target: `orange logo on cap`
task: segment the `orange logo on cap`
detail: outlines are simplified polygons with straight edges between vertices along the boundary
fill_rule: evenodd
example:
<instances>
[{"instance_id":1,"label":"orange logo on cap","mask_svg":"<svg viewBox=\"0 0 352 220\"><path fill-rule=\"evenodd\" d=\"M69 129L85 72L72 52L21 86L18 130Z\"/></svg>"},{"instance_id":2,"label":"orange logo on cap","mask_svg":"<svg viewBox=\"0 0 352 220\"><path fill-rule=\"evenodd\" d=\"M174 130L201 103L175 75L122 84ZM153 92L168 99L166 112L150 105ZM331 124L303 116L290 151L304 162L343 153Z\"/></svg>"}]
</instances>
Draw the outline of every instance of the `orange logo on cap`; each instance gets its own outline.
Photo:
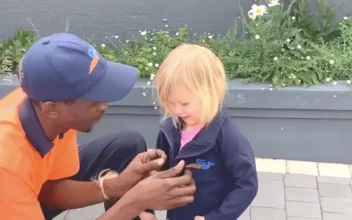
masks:
<instances>
[{"instance_id":1,"label":"orange logo on cap","mask_svg":"<svg viewBox=\"0 0 352 220\"><path fill-rule=\"evenodd\" d=\"M89 71L88 74L91 74L96 67L99 61L99 57L95 49L91 47L90 47L88 51L88 53L92 59L89 67Z\"/></svg>"},{"instance_id":2,"label":"orange logo on cap","mask_svg":"<svg viewBox=\"0 0 352 220\"><path fill-rule=\"evenodd\" d=\"M99 59L100 58L96 55L95 55L92 60L90 64L90 66L88 74L91 74L93 70L94 70L98 63Z\"/></svg>"}]
</instances>

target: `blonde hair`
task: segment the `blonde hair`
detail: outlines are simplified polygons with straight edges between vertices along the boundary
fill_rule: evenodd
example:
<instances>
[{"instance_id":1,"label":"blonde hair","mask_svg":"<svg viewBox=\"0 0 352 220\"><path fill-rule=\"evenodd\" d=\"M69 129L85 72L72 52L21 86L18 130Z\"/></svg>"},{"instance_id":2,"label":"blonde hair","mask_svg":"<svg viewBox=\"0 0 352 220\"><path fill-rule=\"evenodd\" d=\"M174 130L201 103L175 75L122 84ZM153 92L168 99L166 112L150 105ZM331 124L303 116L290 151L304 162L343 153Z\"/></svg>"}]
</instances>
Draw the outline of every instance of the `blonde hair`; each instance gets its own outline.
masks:
<instances>
[{"instance_id":1,"label":"blonde hair","mask_svg":"<svg viewBox=\"0 0 352 220\"><path fill-rule=\"evenodd\" d=\"M226 76L223 64L217 56L213 52L206 48L195 44L182 44L171 51L162 63L156 74L154 83L156 87L158 100L165 111L165 118L170 116L170 109L168 100L171 92L176 88L183 88L187 89L200 100L202 107L202 112L200 113L201 123L204 124L209 124L218 113L221 106L224 100L226 91ZM176 127L178 122L178 118L171 116Z\"/></svg>"}]
</instances>

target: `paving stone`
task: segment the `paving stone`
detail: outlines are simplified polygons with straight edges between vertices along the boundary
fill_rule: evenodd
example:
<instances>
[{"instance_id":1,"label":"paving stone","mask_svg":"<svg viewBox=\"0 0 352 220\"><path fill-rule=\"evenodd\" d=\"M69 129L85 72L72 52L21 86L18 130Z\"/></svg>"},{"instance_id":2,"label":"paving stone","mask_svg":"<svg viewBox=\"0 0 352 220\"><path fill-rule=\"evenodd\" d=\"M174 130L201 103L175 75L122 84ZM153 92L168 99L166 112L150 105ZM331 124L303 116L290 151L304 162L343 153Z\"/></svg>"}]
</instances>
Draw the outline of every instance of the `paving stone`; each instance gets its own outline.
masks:
<instances>
[{"instance_id":1,"label":"paving stone","mask_svg":"<svg viewBox=\"0 0 352 220\"><path fill-rule=\"evenodd\" d=\"M350 215L335 213L329 213L323 212L323 220L348 220L352 219L352 216Z\"/></svg>"},{"instance_id":2,"label":"paving stone","mask_svg":"<svg viewBox=\"0 0 352 220\"><path fill-rule=\"evenodd\" d=\"M256 158L256 163L257 171L260 172L268 172L277 173L281 173L285 174L286 172L286 161L284 160L276 159L260 158Z\"/></svg>"},{"instance_id":3,"label":"paving stone","mask_svg":"<svg viewBox=\"0 0 352 220\"><path fill-rule=\"evenodd\" d=\"M290 217L310 218L317 219L321 219L321 211L320 204L313 203L299 202L291 201L287 201L286 204L286 208L287 216Z\"/></svg>"},{"instance_id":4,"label":"paving stone","mask_svg":"<svg viewBox=\"0 0 352 220\"><path fill-rule=\"evenodd\" d=\"M68 211L64 211L66 212L63 212L59 215L54 218L53 220L65 220L67 215L68 215Z\"/></svg>"},{"instance_id":5,"label":"paving stone","mask_svg":"<svg viewBox=\"0 0 352 220\"><path fill-rule=\"evenodd\" d=\"M318 163L319 174L322 176L341 177L347 178L351 178L351 175L350 170L348 165L341 164L325 163Z\"/></svg>"},{"instance_id":6,"label":"paving stone","mask_svg":"<svg viewBox=\"0 0 352 220\"><path fill-rule=\"evenodd\" d=\"M301 218L297 217L299 218L295 217L287 217L287 220L319 220L319 219L305 218Z\"/></svg>"},{"instance_id":7,"label":"paving stone","mask_svg":"<svg viewBox=\"0 0 352 220\"><path fill-rule=\"evenodd\" d=\"M240 216L237 220L251 220L251 217L248 215L244 215ZM164 219L157 219L160 220L166 220Z\"/></svg>"},{"instance_id":8,"label":"paving stone","mask_svg":"<svg viewBox=\"0 0 352 220\"><path fill-rule=\"evenodd\" d=\"M250 215L250 206L241 214L244 215Z\"/></svg>"},{"instance_id":9,"label":"paving stone","mask_svg":"<svg viewBox=\"0 0 352 220\"><path fill-rule=\"evenodd\" d=\"M167 215L166 211L155 211L155 216L156 216L158 220L166 220L166 213Z\"/></svg>"},{"instance_id":10,"label":"paving stone","mask_svg":"<svg viewBox=\"0 0 352 220\"><path fill-rule=\"evenodd\" d=\"M292 174L300 174L313 175L317 176L318 174L318 170L317 163L313 162L299 161L287 161L287 173Z\"/></svg>"},{"instance_id":11,"label":"paving stone","mask_svg":"<svg viewBox=\"0 0 352 220\"><path fill-rule=\"evenodd\" d=\"M309 175L293 174L286 174L284 178L285 186L293 187L312 188L317 188L317 184L316 177L314 176Z\"/></svg>"},{"instance_id":12,"label":"paving stone","mask_svg":"<svg viewBox=\"0 0 352 220\"><path fill-rule=\"evenodd\" d=\"M258 193L251 205L256 207L260 207L279 208L284 209L285 207L284 185L283 180L277 180L268 178L264 178L259 180L259 188Z\"/></svg>"},{"instance_id":13,"label":"paving stone","mask_svg":"<svg viewBox=\"0 0 352 220\"><path fill-rule=\"evenodd\" d=\"M262 178L263 179L268 179L279 180L283 180L284 178L284 174L278 173L262 172L258 172L258 178L260 182Z\"/></svg>"},{"instance_id":14,"label":"paving stone","mask_svg":"<svg viewBox=\"0 0 352 220\"><path fill-rule=\"evenodd\" d=\"M290 187L286 187L285 190L286 200L289 201L298 201L305 202L318 203L320 202L319 198L319 194L317 189L302 188Z\"/></svg>"},{"instance_id":15,"label":"paving stone","mask_svg":"<svg viewBox=\"0 0 352 220\"><path fill-rule=\"evenodd\" d=\"M286 220L286 213L284 209L267 208L259 207L252 207L251 210L251 220Z\"/></svg>"},{"instance_id":16,"label":"paving stone","mask_svg":"<svg viewBox=\"0 0 352 220\"><path fill-rule=\"evenodd\" d=\"M343 198L334 198L322 197L320 198L322 210L323 212L327 212L340 213L343 214L352 215L352 200Z\"/></svg>"},{"instance_id":17,"label":"paving stone","mask_svg":"<svg viewBox=\"0 0 352 220\"><path fill-rule=\"evenodd\" d=\"M347 198L352 199L352 190L350 185L341 184L323 183L318 183L319 192L320 196L324 197L339 198Z\"/></svg>"},{"instance_id":18,"label":"paving stone","mask_svg":"<svg viewBox=\"0 0 352 220\"><path fill-rule=\"evenodd\" d=\"M317 176L317 179L318 183L327 183L344 184L350 184L350 180L352 179L348 178L334 177L325 176Z\"/></svg>"},{"instance_id":19,"label":"paving stone","mask_svg":"<svg viewBox=\"0 0 352 220\"><path fill-rule=\"evenodd\" d=\"M95 205L80 209L73 210L69 211L68 215L66 216L65 220L95 220L104 212L104 208L102 204L97 204L99 205Z\"/></svg>"}]
</instances>

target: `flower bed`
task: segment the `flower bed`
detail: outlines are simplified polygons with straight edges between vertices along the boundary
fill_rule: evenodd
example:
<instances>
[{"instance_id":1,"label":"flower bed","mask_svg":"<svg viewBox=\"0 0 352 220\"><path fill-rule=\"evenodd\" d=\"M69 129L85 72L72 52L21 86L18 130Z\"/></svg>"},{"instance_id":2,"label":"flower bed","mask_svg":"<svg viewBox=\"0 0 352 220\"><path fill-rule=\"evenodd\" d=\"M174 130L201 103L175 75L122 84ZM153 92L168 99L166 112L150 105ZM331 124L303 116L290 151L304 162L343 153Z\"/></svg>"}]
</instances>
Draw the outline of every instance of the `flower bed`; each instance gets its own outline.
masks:
<instances>
[{"instance_id":1,"label":"flower bed","mask_svg":"<svg viewBox=\"0 0 352 220\"><path fill-rule=\"evenodd\" d=\"M139 68L141 78L153 78L157 68L169 51L181 43L188 42L196 43L207 47L214 51L224 63L229 79L240 78L248 82L269 82L275 87L282 87L296 85L307 87L314 84L330 83L335 84L337 80L342 80L351 85L351 77L352 63L350 59L352 52L352 19L347 17L337 25L333 24L335 16L334 7L330 5L328 0L317 0L321 9L318 19L314 18L306 4L307 0L291 0L289 5L284 5L281 0L257 1L259 5L253 5L251 9L235 22L234 27L224 36L215 35L211 33L204 33L198 36L185 27L180 28L177 32L170 33L167 29L167 19L163 27L155 30L141 31L139 37L122 41L118 36L107 37L106 43L98 45L92 42L106 59L133 65ZM15 37L0 44L0 73L5 73L14 69L26 50L36 39L37 35L32 31L27 31L20 29Z\"/></svg>"},{"instance_id":2,"label":"flower bed","mask_svg":"<svg viewBox=\"0 0 352 220\"><path fill-rule=\"evenodd\" d=\"M305 4L306 0L291 0L292 5L284 6L281 1L257 1L259 5L254 6L237 21L232 29L224 37L205 32L199 36L192 33L192 29L182 28L175 32L169 33L166 18L162 28L149 31L141 31L136 39L122 39L118 36L107 37L103 45L92 42L106 59L129 64L139 68L141 78L126 98L118 103L112 103L102 120L95 128L93 132L88 134L79 134L79 143L92 140L102 135L124 129L131 129L141 132L146 139L149 147L154 147L159 126L160 116L152 90L152 82L156 70L166 55L171 49L184 42L194 42L210 48L220 57L224 64L229 78L228 93L226 100L230 116L234 118L251 143L257 157L264 157L325 162L352 163L350 141L351 128L352 92L349 87L351 83L352 31L352 19L347 17L336 26L332 25L334 9L323 0L319 0L323 12L318 20L322 23L314 23ZM37 31L27 31L20 29L16 37L0 43L0 72L4 74L0 79L0 99L18 86L18 81L12 72L25 52L38 37ZM256 83L245 84L243 80ZM274 87L286 87L277 89Z\"/></svg>"}]
</instances>

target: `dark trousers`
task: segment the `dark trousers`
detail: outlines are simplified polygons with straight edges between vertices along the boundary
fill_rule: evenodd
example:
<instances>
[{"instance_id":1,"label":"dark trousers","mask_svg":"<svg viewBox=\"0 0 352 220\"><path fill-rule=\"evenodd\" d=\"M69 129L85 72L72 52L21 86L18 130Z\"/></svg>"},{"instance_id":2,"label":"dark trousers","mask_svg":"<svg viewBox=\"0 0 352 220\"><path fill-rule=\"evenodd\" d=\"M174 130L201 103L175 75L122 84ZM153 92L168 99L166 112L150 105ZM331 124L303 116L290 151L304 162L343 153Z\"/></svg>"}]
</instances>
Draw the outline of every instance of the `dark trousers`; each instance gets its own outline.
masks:
<instances>
[{"instance_id":1,"label":"dark trousers","mask_svg":"<svg viewBox=\"0 0 352 220\"><path fill-rule=\"evenodd\" d=\"M92 177L95 177L101 171L105 169L111 169L121 173L136 155L147 150L147 147L144 139L142 135L136 132L128 131L118 133L106 136L95 140L89 143L85 144L79 146L80 168L79 172L75 176L71 177L72 180L83 181L90 181ZM51 220L65 210L52 210L46 207L42 203L42 209L46 220ZM106 205L104 209L109 209Z\"/></svg>"}]
</instances>

